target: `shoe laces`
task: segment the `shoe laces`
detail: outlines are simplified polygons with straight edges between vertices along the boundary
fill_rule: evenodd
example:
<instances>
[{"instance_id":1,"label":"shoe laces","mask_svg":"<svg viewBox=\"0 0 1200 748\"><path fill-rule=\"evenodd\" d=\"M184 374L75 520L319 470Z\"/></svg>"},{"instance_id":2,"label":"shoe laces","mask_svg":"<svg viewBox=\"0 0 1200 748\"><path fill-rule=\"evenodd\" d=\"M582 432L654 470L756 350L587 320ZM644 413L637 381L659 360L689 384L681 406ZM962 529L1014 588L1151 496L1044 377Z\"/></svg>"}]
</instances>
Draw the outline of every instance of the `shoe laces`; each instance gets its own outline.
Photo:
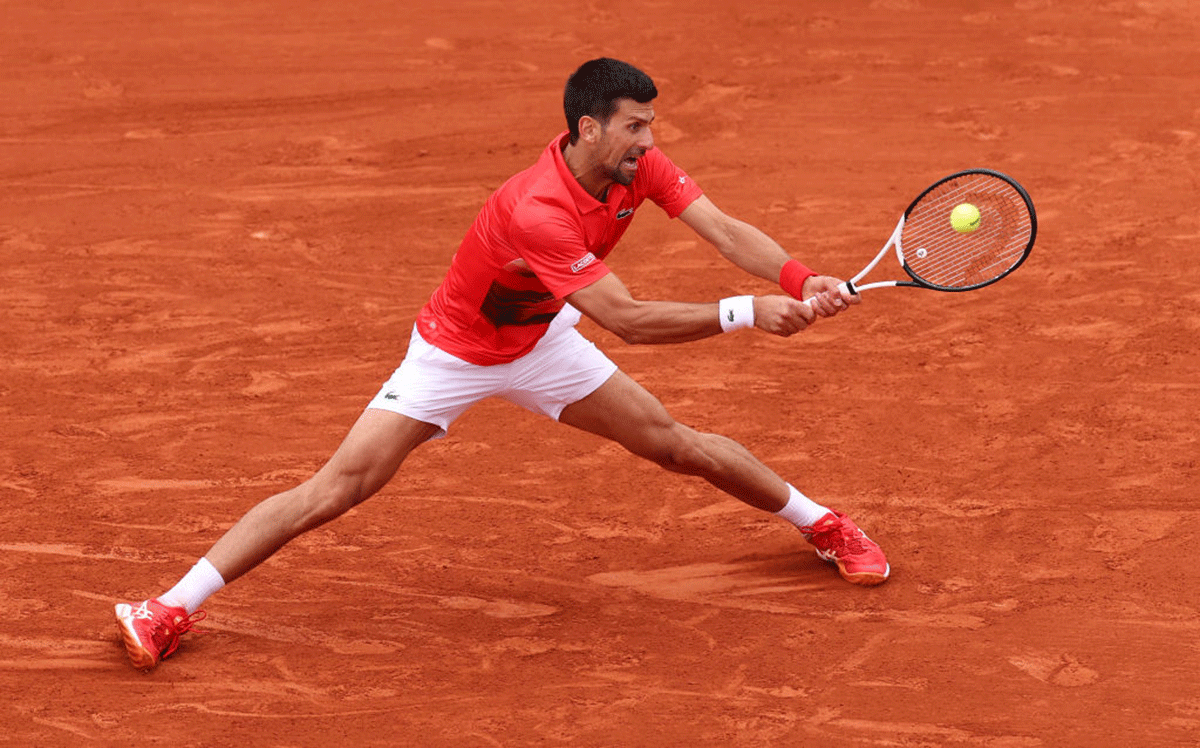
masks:
<instances>
[{"instance_id":1,"label":"shoe laces","mask_svg":"<svg viewBox=\"0 0 1200 748\"><path fill-rule=\"evenodd\" d=\"M866 549L863 540L864 536L861 530L851 521L844 517L837 517L837 519L824 524L820 527L809 527L801 528L802 533L816 546L832 552L838 556L855 555L862 554Z\"/></svg>"},{"instance_id":2,"label":"shoe laces","mask_svg":"<svg viewBox=\"0 0 1200 748\"><path fill-rule=\"evenodd\" d=\"M172 653L178 648L181 635L192 630L195 624L205 619L207 615L205 611L197 611L189 615L181 617L173 617L169 611L164 610L161 614L155 617L150 632L150 638L155 647L160 653L160 657L164 658ZM195 633L203 633L198 629Z\"/></svg>"}]
</instances>

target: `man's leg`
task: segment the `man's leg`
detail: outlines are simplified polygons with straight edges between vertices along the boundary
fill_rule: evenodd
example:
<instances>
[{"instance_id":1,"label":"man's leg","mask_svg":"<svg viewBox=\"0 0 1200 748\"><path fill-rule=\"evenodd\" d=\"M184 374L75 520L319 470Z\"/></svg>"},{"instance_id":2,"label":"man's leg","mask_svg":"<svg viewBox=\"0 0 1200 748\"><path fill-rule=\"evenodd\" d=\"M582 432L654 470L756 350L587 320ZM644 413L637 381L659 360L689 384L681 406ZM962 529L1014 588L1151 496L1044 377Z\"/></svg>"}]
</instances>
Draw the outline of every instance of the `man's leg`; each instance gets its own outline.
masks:
<instances>
[{"instance_id":1,"label":"man's leg","mask_svg":"<svg viewBox=\"0 0 1200 748\"><path fill-rule=\"evenodd\" d=\"M674 472L702 477L716 487L754 507L777 514L793 522L817 549L819 557L836 564L846 581L867 586L882 583L891 571L882 552L848 517L809 500L734 440L715 434L701 433L675 421L657 398L619 370L592 394L566 407L558 417L561 422L617 442L635 454Z\"/></svg>"},{"instance_id":2,"label":"man's leg","mask_svg":"<svg viewBox=\"0 0 1200 748\"><path fill-rule=\"evenodd\" d=\"M292 539L343 514L378 491L391 479L410 452L439 431L439 427L388 411L368 408L358 419L330 460L311 478L299 486L266 499L251 509L213 545L207 554L167 594L135 604L121 603L115 609L119 629L132 663L140 669L151 669L178 646L179 636L204 616L198 609L206 597L261 563Z\"/></svg>"},{"instance_id":3,"label":"man's leg","mask_svg":"<svg viewBox=\"0 0 1200 748\"><path fill-rule=\"evenodd\" d=\"M788 484L737 442L719 435L699 432L674 420L659 400L623 372L618 371L595 392L564 409L559 418L561 422L617 442L634 454L650 460L671 471L705 478L716 487L752 506L765 511L779 512L789 500Z\"/></svg>"},{"instance_id":4,"label":"man's leg","mask_svg":"<svg viewBox=\"0 0 1200 748\"><path fill-rule=\"evenodd\" d=\"M216 542L205 556L228 584L265 560L292 539L341 515L377 492L394 476L403 461L411 451L437 433L438 427L389 411L367 408L356 422L332 457L313 477L294 488L266 499L250 510Z\"/></svg>"}]
</instances>

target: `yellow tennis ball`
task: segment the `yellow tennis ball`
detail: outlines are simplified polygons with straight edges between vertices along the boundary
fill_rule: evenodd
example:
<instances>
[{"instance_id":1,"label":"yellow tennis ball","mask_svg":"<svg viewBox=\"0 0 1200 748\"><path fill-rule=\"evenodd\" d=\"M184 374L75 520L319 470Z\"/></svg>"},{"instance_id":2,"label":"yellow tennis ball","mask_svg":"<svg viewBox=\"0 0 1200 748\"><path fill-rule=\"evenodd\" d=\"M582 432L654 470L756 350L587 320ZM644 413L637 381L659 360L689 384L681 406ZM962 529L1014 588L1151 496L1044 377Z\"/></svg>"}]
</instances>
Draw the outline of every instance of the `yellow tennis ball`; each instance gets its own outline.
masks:
<instances>
[{"instance_id":1,"label":"yellow tennis ball","mask_svg":"<svg viewBox=\"0 0 1200 748\"><path fill-rule=\"evenodd\" d=\"M969 203L962 203L955 207L950 214L950 223L954 230L960 233L968 233L973 232L979 228L980 224L981 216L977 207Z\"/></svg>"}]
</instances>

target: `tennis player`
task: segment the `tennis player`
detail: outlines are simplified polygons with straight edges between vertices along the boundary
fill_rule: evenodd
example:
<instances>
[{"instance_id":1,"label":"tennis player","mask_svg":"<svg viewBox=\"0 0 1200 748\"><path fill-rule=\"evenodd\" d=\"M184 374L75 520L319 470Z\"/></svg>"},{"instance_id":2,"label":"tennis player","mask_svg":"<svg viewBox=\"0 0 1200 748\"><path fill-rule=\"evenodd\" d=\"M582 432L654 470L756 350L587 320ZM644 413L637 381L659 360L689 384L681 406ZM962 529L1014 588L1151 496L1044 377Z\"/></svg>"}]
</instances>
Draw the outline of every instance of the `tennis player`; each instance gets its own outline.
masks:
<instances>
[{"instance_id":1,"label":"tennis player","mask_svg":"<svg viewBox=\"0 0 1200 748\"><path fill-rule=\"evenodd\" d=\"M156 597L114 607L120 632L133 666L149 670L177 649L181 635L206 615L199 608L210 595L257 566L292 539L339 516L382 489L414 447L445 434L456 418L479 400L498 396L565 424L605 437L673 472L700 477L752 507L775 514L796 526L822 559L835 564L845 581L872 586L887 580L890 569L882 551L848 516L811 500L728 437L696 431L674 420L658 399L623 372L575 329L582 313L630 344L682 343L748 327L785 337L802 331L820 317L837 315L860 298L838 290L839 278L815 274L757 228L722 213L691 178L655 147L651 132L657 89L649 76L627 63L601 57L583 64L567 81L563 102L569 130L555 137L532 166L511 178L487 200L451 262L447 275L418 315L405 358L362 413L330 460L310 479L251 508L171 589ZM647 199L686 224L739 269L779 284L784 294L733 297L705 304L636 299L604 262Z\"/></svg>"}]
</instances>

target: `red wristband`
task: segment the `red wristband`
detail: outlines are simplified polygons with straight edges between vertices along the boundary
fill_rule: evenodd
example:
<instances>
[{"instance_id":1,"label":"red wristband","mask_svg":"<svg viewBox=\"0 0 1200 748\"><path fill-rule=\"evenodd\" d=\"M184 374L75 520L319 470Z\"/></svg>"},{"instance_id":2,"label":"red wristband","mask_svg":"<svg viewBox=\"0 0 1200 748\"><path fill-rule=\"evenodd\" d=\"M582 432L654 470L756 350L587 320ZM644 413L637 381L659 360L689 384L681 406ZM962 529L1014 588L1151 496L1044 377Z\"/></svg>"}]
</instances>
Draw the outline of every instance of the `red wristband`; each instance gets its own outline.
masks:
<instances>
[{"instance_id":1,"label":"red wristband","mask_svg":"<svg viewBox=\"0 0 1200 748\"><path fill-rule=\"evenodd\" d=\"M810 277L818 275L817 273L795 259L791 259L784 264L780 274L779 284L785 292L797 299L803 300L802 290L805 280Z\"/></svg>"}]
</instances>

